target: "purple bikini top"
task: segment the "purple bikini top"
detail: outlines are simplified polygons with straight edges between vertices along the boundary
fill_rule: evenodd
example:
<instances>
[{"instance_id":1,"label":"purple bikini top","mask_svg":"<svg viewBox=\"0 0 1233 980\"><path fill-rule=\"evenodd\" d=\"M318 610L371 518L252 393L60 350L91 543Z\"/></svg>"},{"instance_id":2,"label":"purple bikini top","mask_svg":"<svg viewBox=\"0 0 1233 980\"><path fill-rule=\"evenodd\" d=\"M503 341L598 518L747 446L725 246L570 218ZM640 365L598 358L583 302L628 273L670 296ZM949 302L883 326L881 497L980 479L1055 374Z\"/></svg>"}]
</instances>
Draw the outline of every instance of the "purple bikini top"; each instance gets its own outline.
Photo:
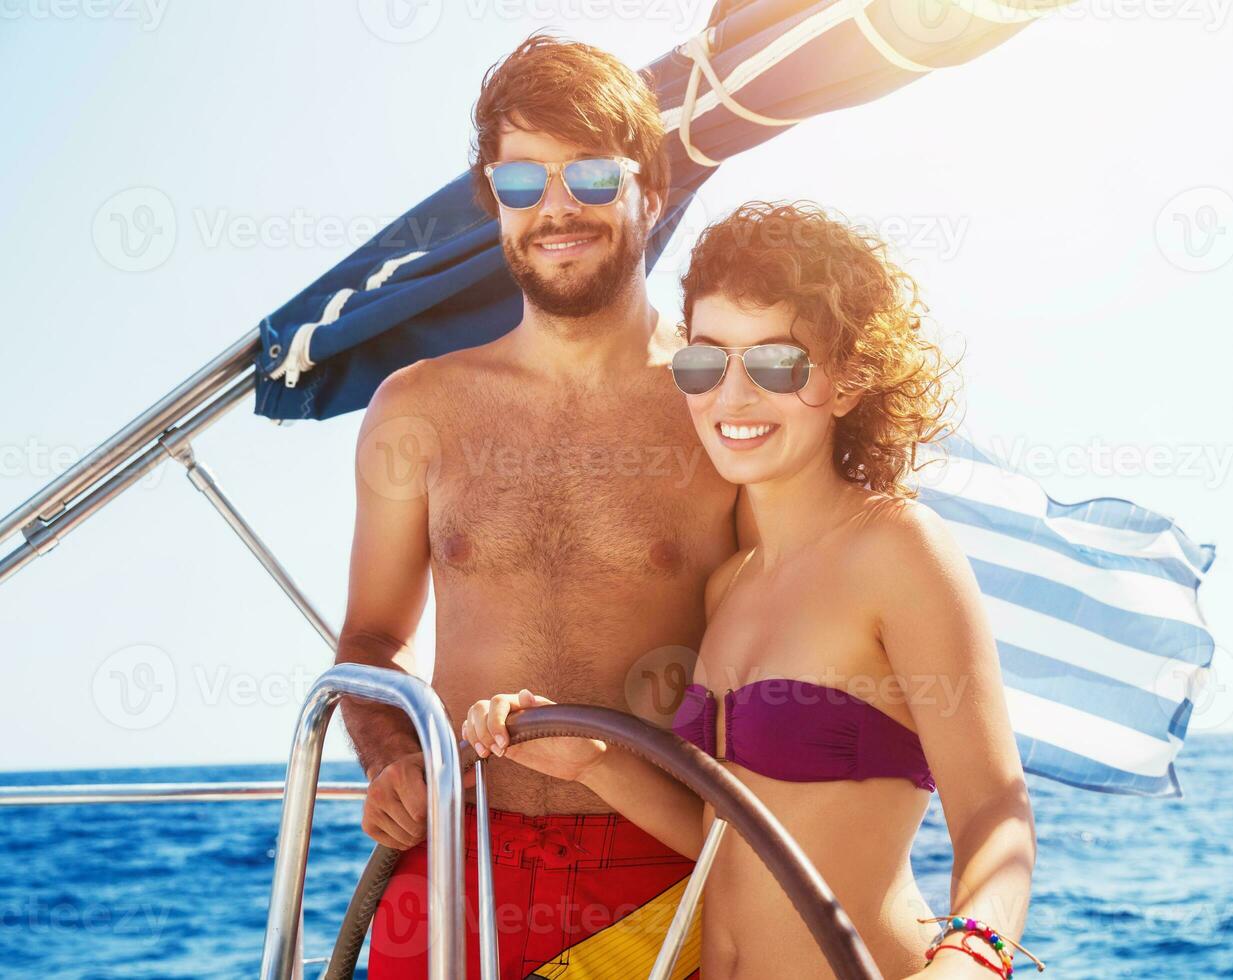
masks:
<instances>
[{"instance_id":1,"label":"purple bikini top","mask_svg":"<svg viewBox=\"0 0 1233 980\"><path fill-rule=\"evenodd\" d=\"M800 782L864 779L874 777L902 777L933 793L936 787L917 734L866 701L834 687L780 678L767 678L725 693L725 759L773 779ZM673 731L714 758L716 750L717 699L713 693L699 684L689 684L673 722Z\"/></svg>"}]
</instances>

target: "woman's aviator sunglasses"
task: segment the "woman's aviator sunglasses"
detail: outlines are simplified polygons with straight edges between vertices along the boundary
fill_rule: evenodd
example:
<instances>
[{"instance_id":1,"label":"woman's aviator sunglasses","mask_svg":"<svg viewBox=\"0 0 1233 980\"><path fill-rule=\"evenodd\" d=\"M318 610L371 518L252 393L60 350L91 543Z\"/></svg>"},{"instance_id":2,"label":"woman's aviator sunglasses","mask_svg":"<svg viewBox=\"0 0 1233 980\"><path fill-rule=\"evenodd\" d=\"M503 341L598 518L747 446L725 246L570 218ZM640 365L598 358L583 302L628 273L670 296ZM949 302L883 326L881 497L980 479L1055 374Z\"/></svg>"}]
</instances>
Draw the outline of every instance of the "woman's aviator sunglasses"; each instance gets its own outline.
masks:
<instances>
[{"instance_id":1,"label":"woman's aviator sunglasses","mask_svg":"<svg viewBox=\"0 0 1233 980\"><path fill-rule=\"evenodd\" d=\"M735 356L741 359L747 374L754 384L766 391L778 394L794 393L803 389L809 380L812 364L806 351L790 344L770 343L744 347L723 347L706 344L692 344L677 351L673 356L670 367L676 385L685 395L698 395L713 390L723 381L731 357Z\"/></svg>"},{"instance_id":2,"label":"woman's aviator sunglasses","mask_svg":"<svg viewBox=\"0 0 1233 980\"><path fill-rule=\"evenodd\" d=\"M503 207L513 210L526 210L540 205L552 174L560 173L568 193L578 204L586 206L601 206L613 204L620 196L628 173L640 173L640 165L634 160L623 157L592 157L563 162L544 163L536 161L520 160L487 164L484 168L494 195Z\"/></svg>"}]
</instances>

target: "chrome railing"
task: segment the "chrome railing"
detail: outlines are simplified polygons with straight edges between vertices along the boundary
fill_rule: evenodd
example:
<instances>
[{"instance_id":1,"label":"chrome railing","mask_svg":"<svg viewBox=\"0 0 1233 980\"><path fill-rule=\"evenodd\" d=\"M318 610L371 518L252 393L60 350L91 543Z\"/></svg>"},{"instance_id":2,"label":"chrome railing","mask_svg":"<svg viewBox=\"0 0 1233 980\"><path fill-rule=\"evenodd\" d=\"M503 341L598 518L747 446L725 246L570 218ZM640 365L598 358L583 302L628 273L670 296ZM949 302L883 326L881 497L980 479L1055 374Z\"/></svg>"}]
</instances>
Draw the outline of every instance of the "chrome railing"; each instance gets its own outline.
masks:
<instances>
[{"instance_id":1,"label":"chrome railing","mask_svg":"<svg viewBox=\"0 0 1233 980\"><path fill-rule=\"evenodd\" d=\"M283 798L285 786L282 782L253 781L241 782L105 783L79 784L0 785L0 806L64 805L169 802L224 802L277 800ZM318 783L316 794L318 800L364 800L368 785L360 782Z\"/></svg>"},{"instance_id":2,"label":"chrome railing","mask_svg":"<svg viewBox=\"0 0 1233 980\"><path fill-rule=\"evenodd\" d=\"M314 684L301 711L288 765L261 971L261 980L289 980L293 973L318 772L326 728L340 697L351 696L400 707L409 717L418 736L423 755L427 793L428 906L429 980L454 980L465 973L465 933L463 855L463 800L459 750L444 706L429 684L409 674L355 664L340 664L325 672Z\"/></svg>"},{"instance_id":3,"label":"chrome railing","mask_svg":"<svg viewBox=\"0 0 1233 980\"><path fill-rule=\"evenodd\" d=\"M0 520L0 543L19 529L25 539L14 551L0 557L0 584L31 562L54 549L68 534L151 471L172 459L185 466L188 478L219 513L333 651L337 649L337 634L303 593L290 575L226 496L212 472L195 458L191 441L253 393L256 378L255 359L260 347L259 332L254 328L39 491Z\"/></svg>"},{"instance_id":4,"label":"chrome railing","mask_svg":"<svg viewBox=\"0 0 1233 980\"><path fill-rule=\"evenodd\" d=\"M48 525L61 519L72 501L109 472L119 467L131 456L156 440L189 412L203 404L251 367L259 347L258 331L253 329L175 388L20 506L0 520L0 542L20 528L25 531L37 523ZM0 573L10 572L17 553L0 563ZM58 539L58 535L54 538L43 537L41 543L47 551Z\"/></svg>"}]
</instances>

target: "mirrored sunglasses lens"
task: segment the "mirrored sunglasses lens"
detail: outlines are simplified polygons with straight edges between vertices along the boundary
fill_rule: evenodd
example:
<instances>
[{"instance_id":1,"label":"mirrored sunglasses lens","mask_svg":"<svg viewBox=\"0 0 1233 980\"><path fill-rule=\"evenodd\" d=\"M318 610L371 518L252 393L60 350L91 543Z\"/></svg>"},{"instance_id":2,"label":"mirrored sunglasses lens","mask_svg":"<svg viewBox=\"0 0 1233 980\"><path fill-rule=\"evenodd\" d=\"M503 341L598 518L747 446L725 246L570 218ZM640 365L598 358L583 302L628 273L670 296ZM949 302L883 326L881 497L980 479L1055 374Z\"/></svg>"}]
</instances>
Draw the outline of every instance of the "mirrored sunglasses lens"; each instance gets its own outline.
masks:
<instances>
[{"instance_id":1,"label":"mirrored sunglasses lens","mask_svg":"<svg viewBox=\"0 0 1233 980\"><path fill-rule=\"evenodd\" d=\"M807 383L809 375L808 355L801 349L785 344L775 344L756 347L746 351L744 357L746 368L752 380L761 387L773 393L790 393L798 391Z\"/></svg>"},{"instance_id":2,"label":"mirrored sunglasses lens","mask_svg":"<svg viewBox=\"0 0 1233 980\"><path fill-rule=\"evenodd\" d=\"M622 170L620 163L614 159L582 159L569 163L564 169L565 180L571 192L580 203L592 206L611 204L615 201L621 184Z\"/></svg>"},{"instance_id":3,"label":"mirrored sunglasses lens","mask_svg":"<svg viewBox=\"0 0 1233 980\"><path fill-rule=\"evenodd\" d=\"M543 195L547 180L547 169L541 164L523 161L514 161L501 164L493 168L491 175L496 196L503 206L513 209L522 209L534 206Z\"/></svg>"},{"instance_id":4,"label":"mirrored sunglasses lens","mask_svg":"<svg viewBox=\"0 0 1233 980\"><path fill-rule=\"evenodd\" d=\"M727 360L725 353L717 348L703 345L696 345L683 348L673 356L671 367L674 380L680 390L686 394L700 394L709 391L717 385L722 378Z\"/></svg>"}]
</instances>

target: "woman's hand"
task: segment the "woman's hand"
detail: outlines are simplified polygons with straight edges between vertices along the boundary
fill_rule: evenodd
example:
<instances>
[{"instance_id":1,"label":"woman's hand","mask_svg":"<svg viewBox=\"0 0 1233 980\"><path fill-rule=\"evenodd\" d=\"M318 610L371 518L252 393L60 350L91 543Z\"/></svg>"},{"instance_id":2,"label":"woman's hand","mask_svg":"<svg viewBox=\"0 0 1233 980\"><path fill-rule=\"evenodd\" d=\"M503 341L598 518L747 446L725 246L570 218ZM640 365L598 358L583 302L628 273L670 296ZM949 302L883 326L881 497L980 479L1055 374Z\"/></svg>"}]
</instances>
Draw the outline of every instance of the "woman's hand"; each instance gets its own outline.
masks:
<instances>
[{"instance_id":1,"label":"woman's hand","mask_svg":"<svg viewBox=\"0 0 1233 980\"><path fill-rule=\"evenodd\" d=\"M539 739L515 746L510 744L506 721L509 716L527 708L550 705L555 702L524 689L516 694L498 694L490 699L478 701L470 708L462 728L462 737L470 743L482 759L492 755L505 758L546 775L565 780L577 780L599 763L607 747L599 740L570 737L555 737Z\"/></svg>"}]
</instances>

